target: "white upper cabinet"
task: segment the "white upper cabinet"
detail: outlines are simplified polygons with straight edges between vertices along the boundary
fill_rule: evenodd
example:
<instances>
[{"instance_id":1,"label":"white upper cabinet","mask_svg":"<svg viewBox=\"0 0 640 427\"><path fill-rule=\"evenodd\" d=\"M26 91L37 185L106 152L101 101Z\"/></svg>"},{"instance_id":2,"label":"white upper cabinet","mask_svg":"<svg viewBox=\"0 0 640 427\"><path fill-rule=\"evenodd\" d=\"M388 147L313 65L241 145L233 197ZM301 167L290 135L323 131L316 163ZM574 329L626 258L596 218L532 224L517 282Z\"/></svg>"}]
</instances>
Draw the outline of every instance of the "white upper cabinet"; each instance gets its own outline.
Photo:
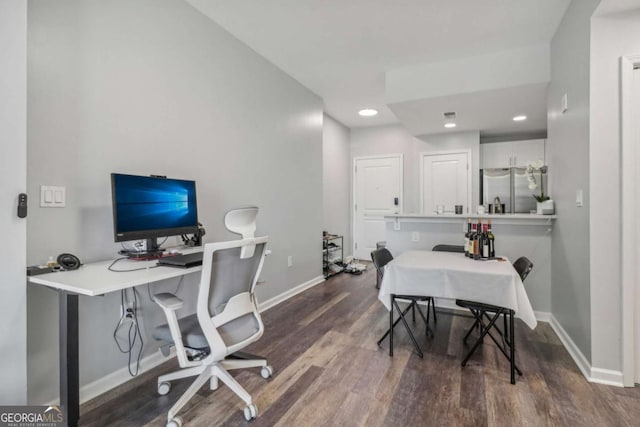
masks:
<instances>
[{"instance_id":1,"label":"white upper cabinet","mask_svg":"<svg viewBox=\"0 0 640 427\"><path fill-rule=\"evenodd\" d=\"M516 166L525 166L531 161L540 159L545 161L545 139L539 139L535 140L529 140L480 144L481 158L481 168L485 169L490 168L502 168Z\"/></svg>"}]
</instances>

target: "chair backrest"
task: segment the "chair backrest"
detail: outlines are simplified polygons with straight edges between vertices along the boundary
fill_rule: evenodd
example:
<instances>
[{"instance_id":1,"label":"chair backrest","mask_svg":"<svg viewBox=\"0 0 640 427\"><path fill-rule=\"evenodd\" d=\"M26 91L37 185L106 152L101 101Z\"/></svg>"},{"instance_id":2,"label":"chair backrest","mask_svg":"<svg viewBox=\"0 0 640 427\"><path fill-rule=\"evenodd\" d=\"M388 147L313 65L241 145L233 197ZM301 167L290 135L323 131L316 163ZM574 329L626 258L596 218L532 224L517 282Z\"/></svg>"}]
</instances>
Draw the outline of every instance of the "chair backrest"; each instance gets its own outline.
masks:
<instances>
[{"instance_id":1,"label":"chair backrest","mask_svg":"<svg viewBox=\"0 0 640 427\"><path fill-rule=\"evenodd\" d=\"M533 263L527 258L523 256L517 259L513 264L514 269L517 271L522 281L524 281L531 271L533 267Z\"/></svg>"},{"instance_id":2,"label":"chair backrest","mask_svg":"<svg viewBox=\"0 0 640 427\"><path fill-rule=\"evenodd\" d=\"M379 279L381 280L383 276L384 272L384 268L393 258L393 257L389 250L385 248L381 248L371 252L371 257Z\"/></svg>"},{"instance_id":3,"label":"chair backrest","mask_svg":"<svg viewBox=\"0 0 640 427\"><path fill-rule=\"evenodd\" d=\"M464 246L460 245L458 245L438 244L432 248L432 251L453 252L458 253L464 253Z\"/></svg>"},{"instance_id":4,"label":"chair backrest","mask_svg":"<svg viewBox=\"0 0 640 427\"><path fill-rule=\"evenodd\" d=\"M231 218L241 223L243 238L239 240L206 244L204 248L203 264L197 304L197 315L199 323L209 344L211 355L215 360L222 360L225 356L234 352L259 339L264 329L258 310L254 290L263 266L268 237L253 237L255 219L257 207L253 213L244 211L236 215L232 210L224 219ZM230 231L237 232L237 228L228 227Z\"/></svg>"}]
</instances>

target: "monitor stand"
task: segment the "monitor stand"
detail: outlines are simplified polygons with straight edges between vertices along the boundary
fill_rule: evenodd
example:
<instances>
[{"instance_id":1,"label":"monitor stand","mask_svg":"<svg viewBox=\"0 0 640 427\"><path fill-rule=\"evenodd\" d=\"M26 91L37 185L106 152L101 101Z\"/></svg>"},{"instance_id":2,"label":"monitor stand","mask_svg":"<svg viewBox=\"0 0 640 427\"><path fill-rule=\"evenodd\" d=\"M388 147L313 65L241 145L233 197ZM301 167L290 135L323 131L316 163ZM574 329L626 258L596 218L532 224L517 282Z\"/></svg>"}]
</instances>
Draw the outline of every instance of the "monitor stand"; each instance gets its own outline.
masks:
<instances>
[{"instance_id":1,"label":"monitor stand","mask_svg":"<svg viewBox=\"0 0 640 427\"><path fill-rule=\"evenodd\" d=\"M157 238L146 239L146 251L137 251L133 250L121 251L120 253L126 256L130 259L140 259L138 260L149 259L160 258L165 250L160 248L157 242Z\"/></svg>"}]
</instances>

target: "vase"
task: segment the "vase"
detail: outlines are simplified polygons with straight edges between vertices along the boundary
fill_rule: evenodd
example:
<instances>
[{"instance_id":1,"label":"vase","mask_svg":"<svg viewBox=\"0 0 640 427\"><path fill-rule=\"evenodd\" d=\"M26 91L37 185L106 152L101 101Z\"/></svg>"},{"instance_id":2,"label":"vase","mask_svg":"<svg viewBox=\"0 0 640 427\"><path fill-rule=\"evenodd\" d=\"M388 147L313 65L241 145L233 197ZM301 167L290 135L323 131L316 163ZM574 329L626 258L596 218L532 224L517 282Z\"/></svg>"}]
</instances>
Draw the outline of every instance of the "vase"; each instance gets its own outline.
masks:
<instances>
[{"instance_id":1,"label":"vase","mask_svg":"<svg viewBox=\"0 0 640 427\"><path fill-rule=\"evenodd\" d=\"M552 200L547 200L543 202L537 202L537 209L536 213L539 215L553 215L554 213L554 201Z\"/></svg>"}]
</instances>

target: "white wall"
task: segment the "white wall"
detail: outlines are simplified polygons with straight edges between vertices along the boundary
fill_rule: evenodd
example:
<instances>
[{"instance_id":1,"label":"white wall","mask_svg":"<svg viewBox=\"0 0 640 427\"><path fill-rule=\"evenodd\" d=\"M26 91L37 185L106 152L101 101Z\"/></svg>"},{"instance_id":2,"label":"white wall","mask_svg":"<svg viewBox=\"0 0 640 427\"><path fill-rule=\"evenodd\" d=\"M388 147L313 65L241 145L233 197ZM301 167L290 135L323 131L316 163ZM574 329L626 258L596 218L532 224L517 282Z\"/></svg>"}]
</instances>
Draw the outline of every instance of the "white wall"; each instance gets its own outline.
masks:
<instances>
[{"instance_id":1,"label":"white wall","mask_svg":"<svg viewBox=\"0 0 640 427\"><path fill-rule=\"evenodd\" d=\"M640 53L640 10L592 19L591 50L590 156L591 216L590 226L591 264L591 306L592 366L617 371L621 371L621 334L622 328L621 309L622 305L620 264L621 254L621 231L620 133L620 56Z\"/></svg>"},{"instance_id":2,"label":"white wall","mask_svg":"<svg viewBox=\"0 0 640 427\"><path fill-rule=\"evenodd\" d=\"M551 82L548 89L548 135L546 147L547 162L553 172L550 176L551 197L555 200L557 219L553 228L551 248L552 261L551 276L551 312L587 359L591 359L590 294L589 262L590 258L589 210L592 204L589 194L590 183L589 147L589 53L590 18L599 0L572 1L551 43ZM564 115L560 110L560 100L564 93L568 93L569 109ZM577 189L583 189L584 207L576 207L575 198Z\"/></svg>"},{"instance_id":3,"label":"white wall","mask_svg":"<svg viewBox=\"0 0 640 427\"><path fill-rule=\"evenodd\" d=\"M404 161L404 200L401 204L404 213L419 213L420 207L420 153L424 152L448 150L463 148L472 150L472 186L473 190L472 197L473 206L478 205L479 185L479 132L460 132L432 135L424 135L417 138L413 136L401 125L383 126L351 129L351 158L356 157L402 153Z\"/></svg>"},{"instance_id":4,"label":"white wall","mask_svg":"<svg viewBox=\"0 0 640 427\"><path fill-rule=\"evenodd\" d=\"M343 245L345 257L351 255L351 228L350 203L351 183L350 130L332 117L325 113L323 123L323 154L322 158L323 178L323 194L324 230L334 234L342 235L344 239Z\"/></svg>"},{"instance_id":5,"label":"white wall","mask_svg":"<svg viewBox=\"0 0 640 427\"><path fill-rule=\"evenodd\" d=\"M257 290L259 300L264 300L321 275L322 187L322 103L320 99L182 0L99 1L98 0L29 1L28 126L28 188L35 199L42 184L67 186L67 207L63 209L32 209L28 224L28 261L36 264L62 252L74 252L84 261L114 258L119 245L113 243L109 173L156 174L196 180L200 219L207 231L205 242L238 238L225 230L221 218L231 207L259 205L258 234L268 234L273 254L266 260L263 276L268 282ZM57 396L57 297L51 290L30 286L28 294L29 401L40 404ZM100 298L80 298L80 380L83 385L126 366L127 356L119 353L111 335L119 317L119 295L110 294ZM150 335L154 325L164 321L161 311L149 301L146 287L140 287L146 355L153 353L157 347ZM186 279L180 295L188 300L194 299L196 278L194 274ZM177 280L155 286L156 290L175 291ZM287 255L293 255L294 267L287 268ZM195 308L192 303L180 315Z\"/></svg>"},{"instance_id":6,"label":"white wall","mask_svg":"<svg viewBox=\"0 0 640 427\"><path fill-rule=\"evenodd\" d=\"M27 13L26 2L10 0L0 0L0 183L0 204L3 208L0 215L0 232L5 243L0 246L0 260L2 291L0 302L0 352L2 356L0 366L0 405L21 405L26 403L27 393L27 332L25 279L26 257L26 220L16 217L17 195L26 191L26 115ZM34 204L32 199L29 204L32 208Z\"/></svg>"}]
</instances>

